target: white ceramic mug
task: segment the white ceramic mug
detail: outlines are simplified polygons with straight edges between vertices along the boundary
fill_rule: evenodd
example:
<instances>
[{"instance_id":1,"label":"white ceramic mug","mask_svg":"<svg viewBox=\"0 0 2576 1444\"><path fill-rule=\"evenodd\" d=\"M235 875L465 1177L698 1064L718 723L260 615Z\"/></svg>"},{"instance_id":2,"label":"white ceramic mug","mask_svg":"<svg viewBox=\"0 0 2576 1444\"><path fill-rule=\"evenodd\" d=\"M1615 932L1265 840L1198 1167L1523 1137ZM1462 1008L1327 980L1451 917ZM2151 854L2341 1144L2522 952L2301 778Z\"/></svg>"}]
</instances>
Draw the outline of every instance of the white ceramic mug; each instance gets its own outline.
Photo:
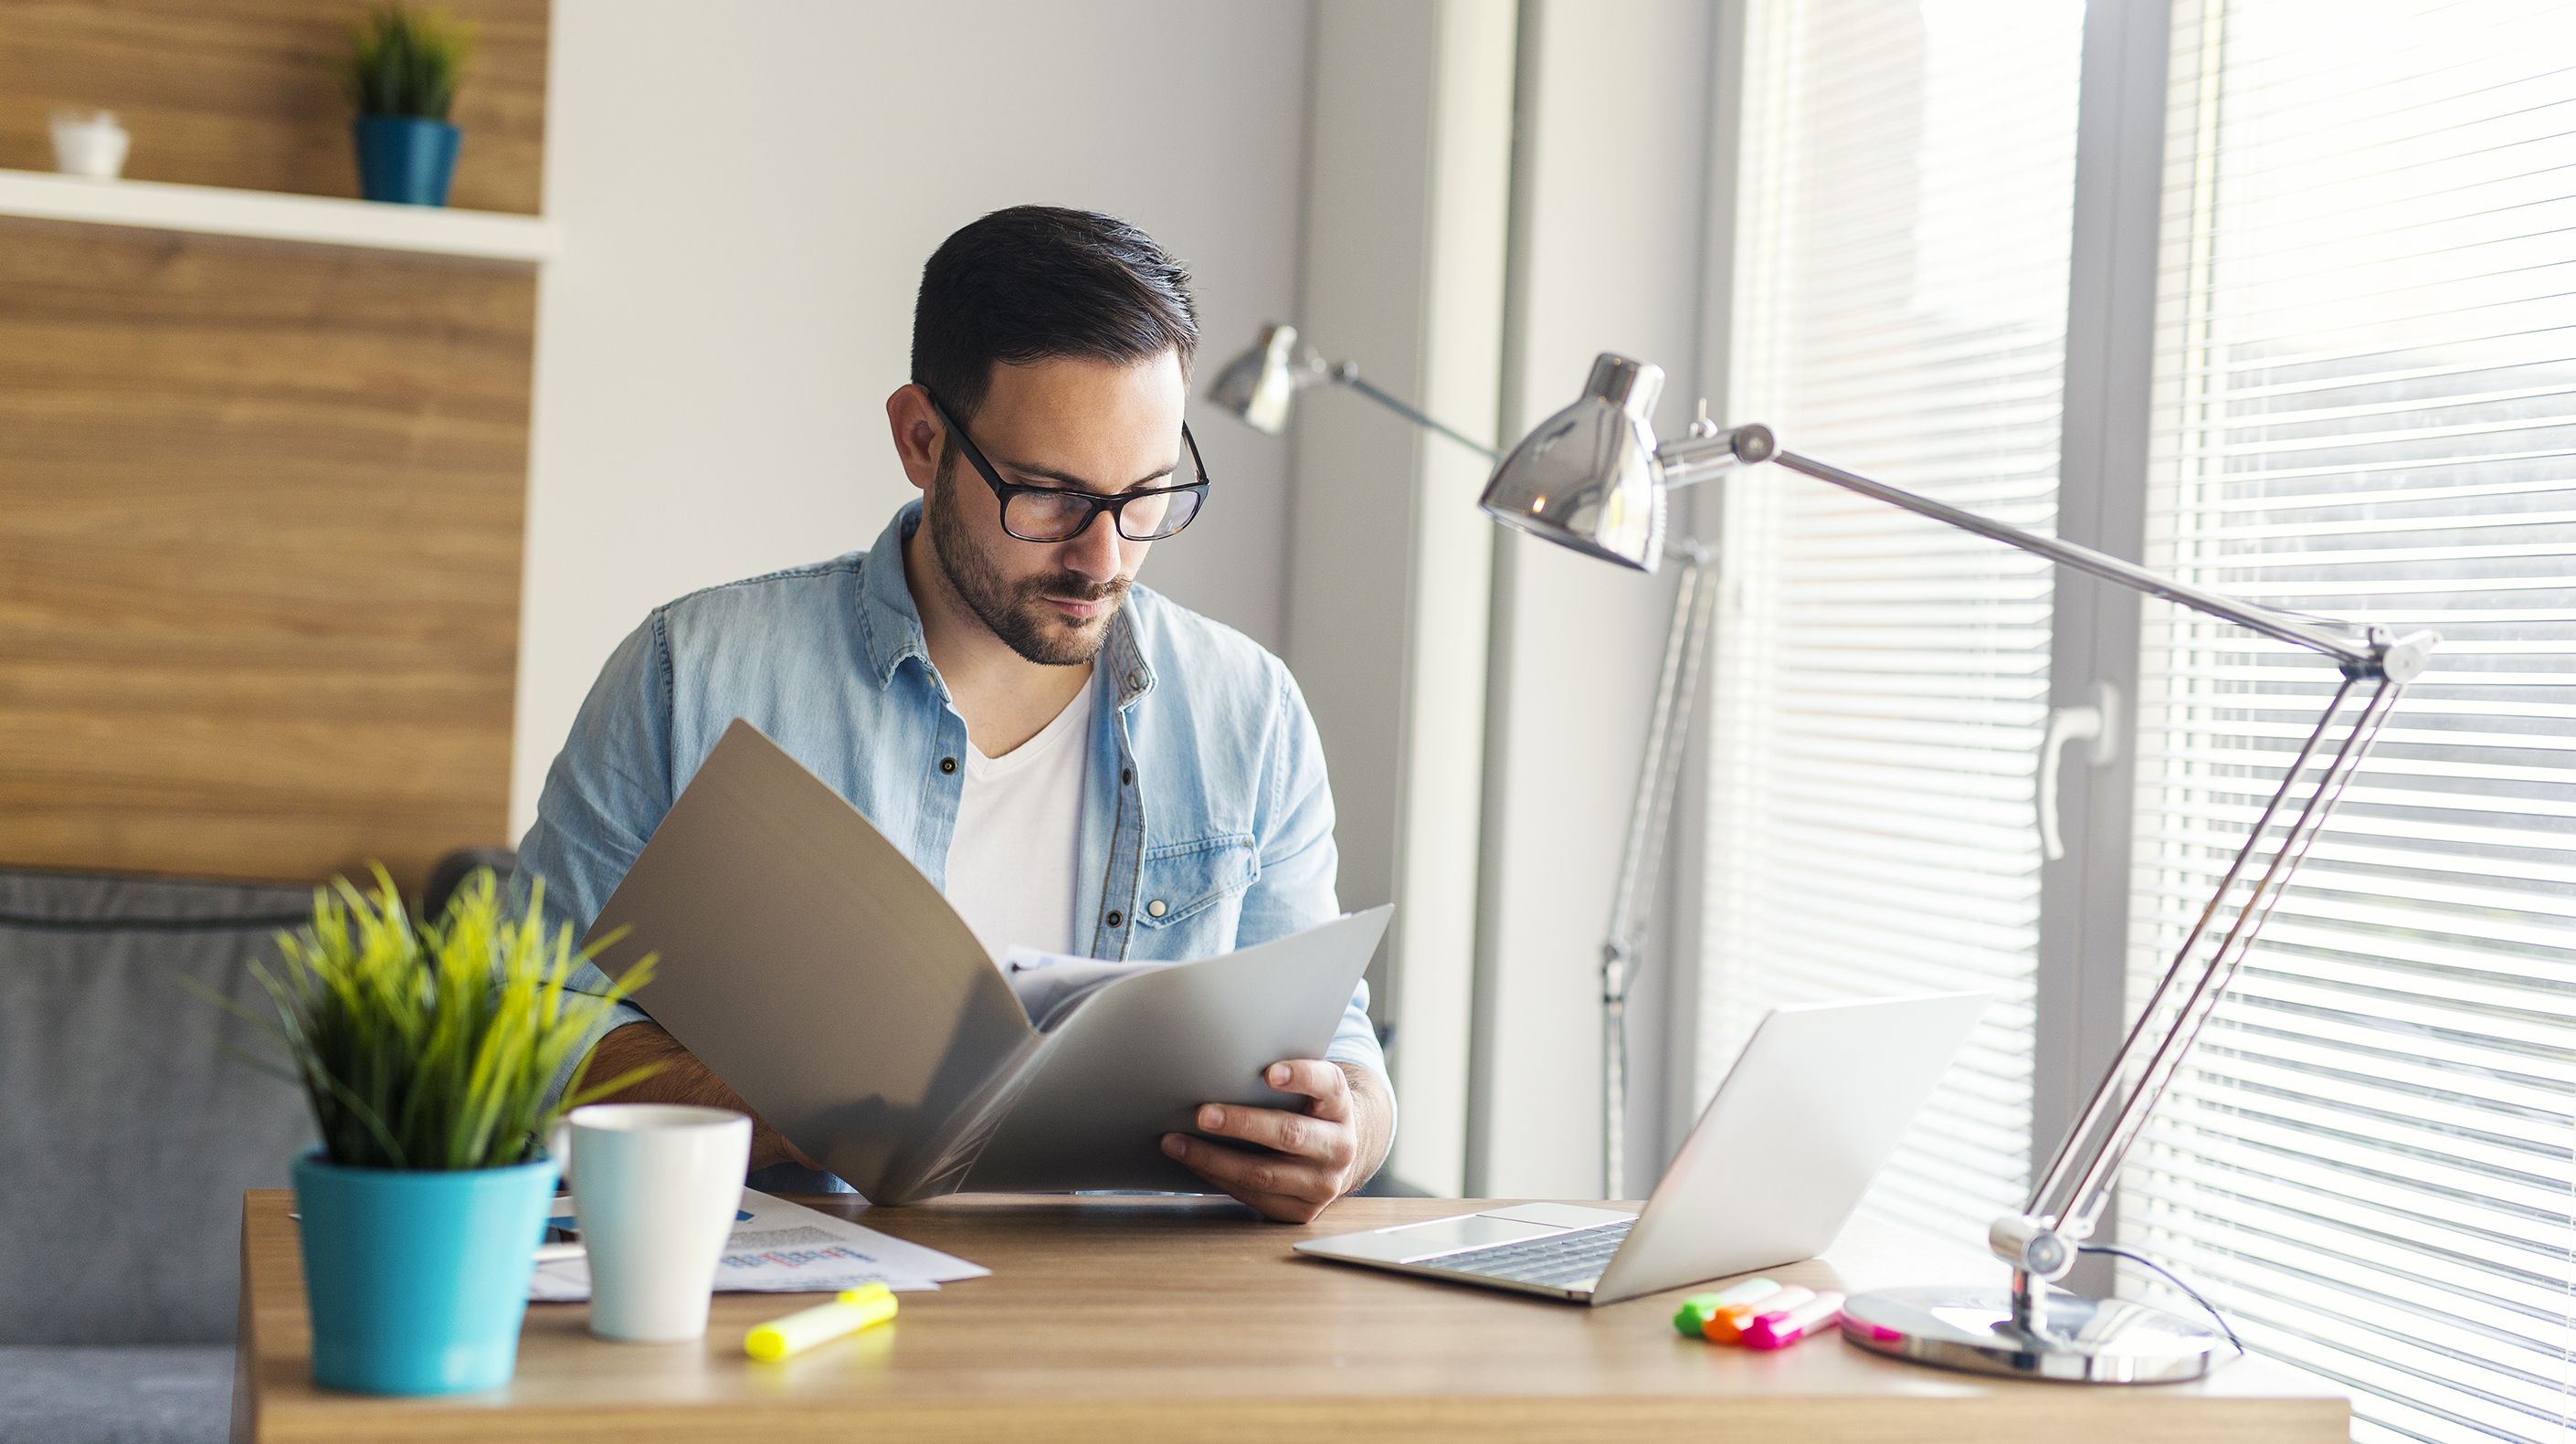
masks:
<instances>
[{"instance_id":1,"label":"white ceramic mug","mask_svg":"<svg viewBox=\"0 0 2576 1444\"><path fill-rule=\"evenodd\" d=\"M747 1168L752 1123L746 1115L725 1109L661 1104L597 1104L574 1109L556 1131L556 1155L568 1159L574 1204L591 1280L590 1330L599 1337L630 1342L673 1342L699 1339L705 1334L716 1267L735 1222Z\"/></svg>"}]
</instances>

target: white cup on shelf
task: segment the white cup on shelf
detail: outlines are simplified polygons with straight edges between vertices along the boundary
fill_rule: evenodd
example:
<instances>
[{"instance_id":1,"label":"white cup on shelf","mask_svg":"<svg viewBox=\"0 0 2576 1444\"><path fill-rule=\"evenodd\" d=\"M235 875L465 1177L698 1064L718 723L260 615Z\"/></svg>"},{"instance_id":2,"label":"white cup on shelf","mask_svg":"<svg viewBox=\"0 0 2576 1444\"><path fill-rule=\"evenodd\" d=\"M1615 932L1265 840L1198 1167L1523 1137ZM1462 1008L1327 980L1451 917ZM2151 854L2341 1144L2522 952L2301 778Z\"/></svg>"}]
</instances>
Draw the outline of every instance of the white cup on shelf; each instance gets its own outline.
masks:
<instances>
[{"instance_id":1,"label":"white cup on shelf","mask_svg":"<svg viewBox=\"0 0 2576 1444\"><path fill-rule=\"evenodd\" d=\"M574 1205L591 1280L590 1332L603 1338L631 1342L681 1342L704 1336L717 1264L733 1228L747 1168L752 1123L745 1114L723 1109L663 1104L595 1104L573 1110L554 1132L555 1154L568 1161Z\"/></svg>"},{"instance_id":2,"label":"white cup on shelf","mask_svg":"<svg viewBox=\"0 0 2576 1444\"><path fill-rule=\"evenodd\" d=\"M129 149L130 137L113 113L102 110L55 110L49 119L58 172L88 178L112 180L118 178Z\"/></svg>"}]
</instances>

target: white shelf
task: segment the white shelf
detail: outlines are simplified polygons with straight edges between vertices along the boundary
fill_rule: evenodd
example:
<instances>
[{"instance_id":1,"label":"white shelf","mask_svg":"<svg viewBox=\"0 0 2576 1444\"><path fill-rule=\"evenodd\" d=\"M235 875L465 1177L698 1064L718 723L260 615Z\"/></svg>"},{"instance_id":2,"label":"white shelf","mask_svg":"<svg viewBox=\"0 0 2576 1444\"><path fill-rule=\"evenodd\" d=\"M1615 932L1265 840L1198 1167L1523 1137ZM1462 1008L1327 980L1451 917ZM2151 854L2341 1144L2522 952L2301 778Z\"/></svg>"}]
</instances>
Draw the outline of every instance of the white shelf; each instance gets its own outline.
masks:
<instances>
[{"instance_id":1,"label":"white shelf","mask_svg":"<svg viewBox=\"0 0 2576 1444\"><path fill-rule=\"evenodd\" d=\"M530 263L548 260L559 249L560 233L553 223L538 217L258 191L128 180L104 181L48 173L0 169L0 217L14 217Z\"/></svg>"}]
</instances>

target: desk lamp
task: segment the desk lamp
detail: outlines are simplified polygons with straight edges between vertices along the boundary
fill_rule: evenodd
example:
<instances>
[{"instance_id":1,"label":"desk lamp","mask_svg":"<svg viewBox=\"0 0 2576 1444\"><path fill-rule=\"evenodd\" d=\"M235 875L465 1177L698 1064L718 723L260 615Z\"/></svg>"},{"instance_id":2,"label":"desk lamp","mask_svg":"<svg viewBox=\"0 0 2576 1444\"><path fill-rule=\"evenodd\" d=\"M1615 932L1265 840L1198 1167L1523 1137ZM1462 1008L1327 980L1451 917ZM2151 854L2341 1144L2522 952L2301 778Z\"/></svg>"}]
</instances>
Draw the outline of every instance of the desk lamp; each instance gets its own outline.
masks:
<instances>
[{"instance_id":1,"label":"desk lamp","mask_svg":"<svg viewBox=\"0 0 2576 1444\"><path fill-rule=\"evenodd\" d=\"M1617 1198L1625 1189L1624 1140L1627 1088L1625 1012L1660 858L1696 692L1699 665L1707 650L1715 595L1705 550L1687 537L1663 542L1659 525L1654 538L1624 537L1651 572L1656 555L1669 556L1681 569L1614 890L1611 919L1600 952L1603 1042L1602 1197ZM1502 453L1453 429L1360 378L1354 362L1328 362L1289 325L1265 326L1253 346L1227 363L1209 386L1208 399L1257 430L1276 435L1284 429L1297 393L1318 381L1344 385L1496 462ZM1597 556L1608 554L1582 543L1566 541Z\"/></svg>"},{"instance_id":2,"label":"desk lamp","mask_svg":"<svg viewBox=\"0 0 2576 1444\"><path fill-rule=\"evenodd\" d=\"M1210 383L1207 399L1256 430L1275 436L1284 430L1298 392L1318 383L1346 386L1411 421L1497 462L1501 452L1441 422L1362 378L1354 361L1329 362L1312 346L1301 341L1295 326L1274 323L1265 326L1252 346L1228 362Z\"/></svg>"},{"instance_id":3,"label":"desk lamp","mask_svg":"<svg viewBox=\"0 0 2576 1444\"><path fill-rule=\"evenodd\" d=\"M1983 1373L2097 1383L2164 1382L2198 1378L2212 1366L2223 1337L2200 1324L2131 1302L2056 1291L2097 1226L2123 1163L2214 1007L2407 684L2421 673L2439 638L2286 613L2183 583L2106 554L1999 522L1781 449L1766 426L1694 426L1688 436L1658 442L1649 420L1664 379L1661 368L1608 352L1596 358L1581 398L1532 430L1495 469L1480 504L1498 522L1623 566L1652 572L1662 552L1664 493L1766 461L2327 657L2342 679L2198 917L2095 1091L2020 1211L1992 1223L1987 1245L2012 1270L2009 1289L1918 1288L1854 1295L1845 1306L1844 1335L1861 1347L1914 1361Z\"/></svg>"}]
</instances>

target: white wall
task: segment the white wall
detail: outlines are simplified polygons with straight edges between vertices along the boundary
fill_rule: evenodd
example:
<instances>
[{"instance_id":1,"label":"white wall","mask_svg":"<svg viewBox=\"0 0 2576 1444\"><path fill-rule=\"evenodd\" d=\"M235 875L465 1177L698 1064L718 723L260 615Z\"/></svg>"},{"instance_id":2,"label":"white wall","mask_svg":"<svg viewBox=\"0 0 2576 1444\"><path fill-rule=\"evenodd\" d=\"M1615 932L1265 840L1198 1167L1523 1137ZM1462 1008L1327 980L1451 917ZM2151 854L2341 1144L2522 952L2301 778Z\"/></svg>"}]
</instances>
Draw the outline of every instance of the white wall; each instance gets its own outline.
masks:
<instances>
[{"instance_id":1,"label":"white wall","mask_svg":"<svg viewBox=\"0 0 2576 1444\"><path fill-rule=\"evenodd\" d=\"M1498 1197L1600 1196L1599 954L1670 603L1670 573L1649 578L1514 534L1497 547L1476 1004L1478 1020L1467 1178L1469 1192ZM1700 341L1712 10L1702 0L1524 0L1510 306L1504 397L1507 436L1515 439L1578 395L1594 353L1611 349L1662 365L1668 374L1657 430L1677 434L1691 418ZM1670 959L1665 926L1651 939L1630 1010L1629 1197L1660 1170L1661 997Z\"/></svg>"},{"instance_id":2,"label":"white wall","mask_svg":"<svg viewBox=\"0 0 2576 1444\"><path fill-rule=\"evenodd\" d=\"M1496 530L1473 506L1489 468L1484 457L1347 391L1323 387L1302 397L1296 420L1288 653L1322 729L1336 793L1343 905L1400 904L1374 983L1377 1012L1396 1026L1389 1059L1403 1120L1387 1167L1407 1183L1446 1194L1463 1187L1491 558ZM1383 388L1474 436L1497 433L1517 12L1493 0L1322 0L1316 18L1302 324L1309 340Z\"/></svg>"},{"instance_id":3,"label":"white wall","mask_svg":"<svg viewBox=\"0 0 2576 1444\"><path fill-rule=\"evenodd\" d=\"M1193 267L1209 365L1246 342L1261 321L1296 313L1310 9L1307 0L1087 0L1081 5L995 0L969 5L792 0L714 7L692 0L556 0L552 48L545 208L568 236L542 283L512 827L525 829L542 779L600 662L651 606L698 587L865 547L910 488L893 462L880 405L907 374L910 313L920 266L944 235L987 210L1028 201L1108 210L1137 222ZM1148 560L1145 581L1274 647L1284 646L1287 455L1195 404L1192 419L1217 488L1207 516Z\"/></svg>"}]
</instances>

